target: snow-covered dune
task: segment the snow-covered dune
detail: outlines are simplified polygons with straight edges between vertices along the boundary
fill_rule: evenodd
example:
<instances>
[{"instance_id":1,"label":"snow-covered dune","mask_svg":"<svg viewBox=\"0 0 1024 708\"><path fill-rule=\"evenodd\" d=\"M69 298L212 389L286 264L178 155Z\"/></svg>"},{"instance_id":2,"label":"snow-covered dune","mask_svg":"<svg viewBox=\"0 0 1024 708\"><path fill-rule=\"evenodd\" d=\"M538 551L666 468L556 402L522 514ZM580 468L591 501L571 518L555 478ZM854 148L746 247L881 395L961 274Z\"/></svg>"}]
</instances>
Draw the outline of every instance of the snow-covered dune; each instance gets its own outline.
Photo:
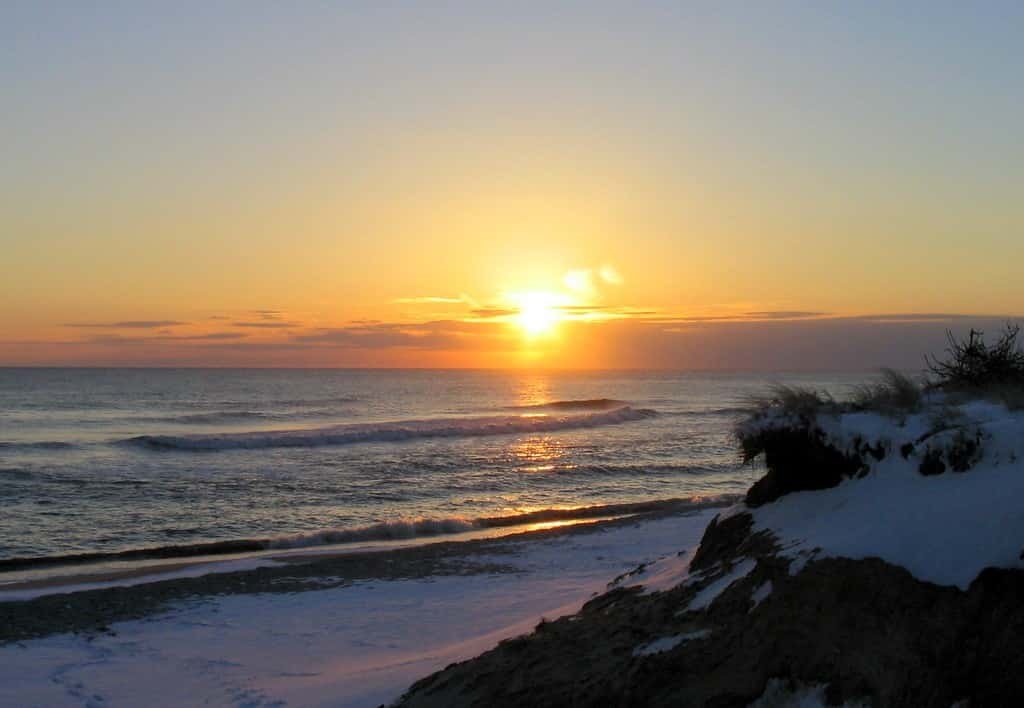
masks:
<instances>
[{"instance_id":1,"label":"snow-covered dune","mask_svg":"<svg viewBox=\"0 0 1024 708\"><path fill-rule=\"evenodd\" d=\"M753 511L756 530L769 530L778 540L784 556L799 559L799 564L818 557L877 558L908 569L919 580L966 589L985 567L1023 568L1021 553L1024 548L1024 411L1011 411L1002 405L981 401L949 406L938 396L917 413L901 417L862 412L823 414L803 424L783 416L766 416L752 424L767 432L795 429L820 433L820 442L857 461L858 473L829 489L793 492Z\"/></svg>"}]
</instances>

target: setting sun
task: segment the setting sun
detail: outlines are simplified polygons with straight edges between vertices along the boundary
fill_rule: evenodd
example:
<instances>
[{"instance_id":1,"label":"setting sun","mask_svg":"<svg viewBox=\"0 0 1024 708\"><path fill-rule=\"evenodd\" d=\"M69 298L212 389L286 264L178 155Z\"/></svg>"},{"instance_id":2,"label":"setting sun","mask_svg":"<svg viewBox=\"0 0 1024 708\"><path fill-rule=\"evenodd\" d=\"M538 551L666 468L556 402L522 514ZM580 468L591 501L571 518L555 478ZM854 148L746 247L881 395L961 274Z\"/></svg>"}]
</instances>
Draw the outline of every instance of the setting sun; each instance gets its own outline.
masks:
<instances>
[{"instance_id":1,"label":"setting sun","mask_svg":"<svg viewBox=\"0 0 1024 708\"><path fill-rule=\"evenodd\" d=\"M532 337L548 334L552 332L560 318L559 307L559 296L551 293L539 292L520 293L514 298L519 310L516 321L525 334Z\"/></svg>"}]
</instances>

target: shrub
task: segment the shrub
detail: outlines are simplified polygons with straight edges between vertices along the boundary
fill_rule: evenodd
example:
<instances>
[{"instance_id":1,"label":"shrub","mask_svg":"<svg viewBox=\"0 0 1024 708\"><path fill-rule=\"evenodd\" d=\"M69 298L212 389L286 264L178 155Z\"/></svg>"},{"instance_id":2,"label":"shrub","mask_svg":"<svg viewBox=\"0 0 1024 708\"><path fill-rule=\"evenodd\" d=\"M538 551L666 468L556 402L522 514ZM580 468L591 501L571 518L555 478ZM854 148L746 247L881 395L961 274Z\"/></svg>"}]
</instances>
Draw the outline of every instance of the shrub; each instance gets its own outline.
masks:
<instances>
[{"instance_id":1,"label":"shrub","mask_svg":"<svg viewBox=\"0 0 1024 708\"><path fill-rule=\"evenodd\" d=\"M936 388L949 391L978 391L995 387L1024 387L1024 353L1016 342L1020 329L1019 325L1007 324L994 345L989 346L985 341L983 332L972 328L967 338L959 340L947 329L947 358L943 360L925 357L927 368L936 379L931 385Z\"/></svg>"},{"instance_id":2,"label":"shrub","mask_svg":"<svg viewBox=\"0 0 1024 708\"><path fill-rule=\"evenodd\" d=\"M827 489L838 485L843 479L855 477L867 471L867 467L859 453L843 453L827 442L820 430L805 428L777 428L762 431L756 438L741 439L745 447L744 451L745 457L756 448L757 454L764 451L767 473L748 490L744 501L751 507L758 507L794 491Z\"/></svg>"},{"instance_id":3,"label":"shrub","mask_svg":"<svg viewBox=\"0 0 1024 708\"><path fill-rule=\"evenodd\" d=\"M920 474L927 476L943 474L948 468L955 472L965 472L971 469L979 460L982 454L982 431L976 430L972 436L961 429L952 437L949 445L936 447L929 445L922 456L918 470Z\"/></svg>"}]
</instances>

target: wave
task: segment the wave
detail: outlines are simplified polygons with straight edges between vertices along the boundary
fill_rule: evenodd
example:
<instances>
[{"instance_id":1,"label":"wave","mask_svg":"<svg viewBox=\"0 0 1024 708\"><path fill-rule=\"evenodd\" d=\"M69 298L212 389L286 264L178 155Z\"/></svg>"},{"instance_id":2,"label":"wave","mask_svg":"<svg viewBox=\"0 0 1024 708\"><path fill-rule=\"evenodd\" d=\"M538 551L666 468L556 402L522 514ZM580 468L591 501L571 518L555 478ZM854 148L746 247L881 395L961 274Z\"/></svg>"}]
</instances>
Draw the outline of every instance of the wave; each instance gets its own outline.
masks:
<instances>
[{"instance_id":1,"label":"wave","mask_svg":"<svg viewBox=\"0 0 1024 708\"><path fill-rule=\"evenodd\" d=\"M281 421L306 418L323 417L331 414L331 411L317 410L310 410L290 412L273 412L242 410L234 411L226 410L201 413L195 413L166 416L148 419L155 422L160 422L190 425L201 425L223 423L241 422L254 420L261 421Z\"/></svg>"},{"instance_id":2,"label":"wave","mask_svg":"<svg viewBox=\"0 0 1024 708\"><path fill-rule=\"evenodd\" d=\"M580 399L558 400L540 404L519 405L506 407L506 410L516 410L525 411L534 410L538 411L549 410L608 410L629 406L628 402L609 398L598 398L594 399Z\"/></svg>"},{"instance_id":3,"label":"wave","mask_svg":"<svg viewBox=\"0 0 1024 708\"><path fill-rule=\"evenodd\" d=\"M675 498L641 502L613 504L561 509L545 509L503 516L471 518L462 517L403 519L350 528L339 528L276 538L269 541L269 548L300 548L314 546L385 540L396 540L461 533L475 530L505 528L556 521L581 521L590 519L627 516L719 506L733 502L734 494L712 497Z\"/></svg>"},{"instance_id":4,"label":"wave","mask_svg":"<svg viewBox=\"0 0 1024 708\"><path fill-rule=\"evenodd\" d=\"M70 449L77 447L74 443L63 441L48 441L26 442L6 442L0 441L0 449L17 450L47 450Z\"/></svg>"},{"instance_id":5,"label":"wave","mask_svg":"<svg viewBox=\"0 0 1024 708\"><path fill-rule=\"evenodd\" d=\"M458 517L436 519L402 519L374 524L361 527L332 529L310 533L293 535L270 540L267 548L299 548L313 546L339 544L367 541L408 539L418 537L454 534L481 528L474 521Z\"/></svg>"},{"instance_id":6,"label":"wave","mask_svg":"<svg viewBox=\"0 0 1024 708\"><path fill-rule=\"evenodd\" d=\"M33 478L34 474L28 469L17 467L4 467L0 469L0 478L24 480Z\"/></svg>"},{"instance_id":7,"label":"wave","mask_svg":"<svg viewBox=\"0 0 1024 708\"><path fill-rule=\"evenodd\" d=\"M535 467L524 467L534 472L538 471L558 475L575 475L585 477L610 477L617 478L634 476L653 477L660 476L721 474L735 471L738 463L731 461L719 463L714 462L673 464L662 463L606 464L591 463L585 464L557 464L539 469Z\"/></svg>"},{"instance_id":8,"label":"wave","mask_svg":"<svg viewBox=\"0 0 1024 708\"><path fill-rule=\"evenodd\" d=\"M480 436L548 432L611 425L645 419L657 415L656 411L622 406L611 410L584 414L553 416L542 415L496 416L415 420L378 423L346 424L321 428L184 435L145 435L132 437L118 442L166 450L203 451L288 447L308 447L376 442L394 442L414 439Z\"/></svg>"},{"instance_id":9,"label":"wave","mask_svg":"<svg viewBox=\"0 0 1024 708\"><path fill-rule=\"evenodd\" d=\"M673 498L631 503L622 503L563 509L545 509L503 516L469 518L461 517L398 519L361 526L327 529L271 538L246 539L163 546L117 551L0 559L0 573L24 569L100 562L182 558L223 555L375 541L383 541L452 535L476 530L510 528L554 521L581 521L640 515L692 511L724 506L735 503L742 495L723 494L684 498Z\"/></svg>"},{"instance_id":10,"label":"wave","mask_svg":"<svg viewBox=\"0 0 1024 708\"><path fill-rule=\"evenodd\" d=\"M729 415L748 414L751 410L750 406L728 406L730 407L710 408L700 412L709 415Z\"/></svg>"}]
</instances>

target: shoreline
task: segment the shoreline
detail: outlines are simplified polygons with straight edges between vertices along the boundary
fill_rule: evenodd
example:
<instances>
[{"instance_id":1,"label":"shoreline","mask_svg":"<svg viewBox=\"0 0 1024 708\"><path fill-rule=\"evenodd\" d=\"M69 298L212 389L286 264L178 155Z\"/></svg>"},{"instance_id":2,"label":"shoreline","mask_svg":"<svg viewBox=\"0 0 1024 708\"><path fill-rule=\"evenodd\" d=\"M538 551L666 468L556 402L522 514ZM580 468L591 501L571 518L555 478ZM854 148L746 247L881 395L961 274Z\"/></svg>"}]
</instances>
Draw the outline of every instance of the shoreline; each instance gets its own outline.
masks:
<instances>
[{"instance_id":1,"label":"shoreline","mask_svg":"<svg viewBox=\"0 0 1024 708\"><path fill-rule=\"evenodd\" d=\"M444 543L461 544L518 537L532 536L546 530L621 520L637 519L645 514L626 515L543 522L512 527L503 527L405 539L305 547L299 548L262 549L248 553L236 553L217 556L189 556L171 559L145 558L139 561L84 562L65 565L48 565L25 572L11 571L6 577L21 576L25 579L4 582L6 574L0 574L0 603L28 600L47 595L132 586L203 575L243 572L262 567L309 564L317 561L371 553L391 553ZM55 575L35 574L62 570L72 571Z\"/></svg>"},{"instance_id":2,"label":"shoreline","mask_svg":"<svg viewBox=\"0 0 1024 708\"><path fill-rule=\"evenodd\" d=\"M111 623L151 617L172 608L176 603L200 601L233 595L280 594L345 587L361 581L420 579L439 576L517 573L516 567L494 559L511 558L534 543L567 537L588 535L629 526L637 526L669 517L700 515L729 505L722 500L687 508L679 507L603 520L585 520L573 524L471 540L442 540L392 549L356 551L318 548L307 554L279 554L272 564L261 564L250 567L169 578L155 577L140 569L141 575L119 579L142 582L117 584L105 587L77 589L74 585L44 585L43 589L67 587L68 592L56 592L0 602L0 645L69 632L91 634L108 632ZM185 564L172 572L202 569L198 564Z\"/></svg>"},{"instance_id":3,"label":"shoreline","mask_svg":"<svg viewBox=\"0 0 1024 708\"><path fill-rule=\"evenodd\" d=\"M399 519L346 528L329 528L319 531L301 531L280 536L225 539L176 544L46 555L0 558L0 592L11 578L46 577L46 571L52 569L55 574L76 567L92 567L131 568L177 562L205 562L297 553L345 552L369 549L386 549L445 540L469 540L537 530L550 526L687 508L699 509L731 503L739 498L739 494L722 493L591 505L563 508L554 507L499 516Z\"/></svg>"}]
</instances>

